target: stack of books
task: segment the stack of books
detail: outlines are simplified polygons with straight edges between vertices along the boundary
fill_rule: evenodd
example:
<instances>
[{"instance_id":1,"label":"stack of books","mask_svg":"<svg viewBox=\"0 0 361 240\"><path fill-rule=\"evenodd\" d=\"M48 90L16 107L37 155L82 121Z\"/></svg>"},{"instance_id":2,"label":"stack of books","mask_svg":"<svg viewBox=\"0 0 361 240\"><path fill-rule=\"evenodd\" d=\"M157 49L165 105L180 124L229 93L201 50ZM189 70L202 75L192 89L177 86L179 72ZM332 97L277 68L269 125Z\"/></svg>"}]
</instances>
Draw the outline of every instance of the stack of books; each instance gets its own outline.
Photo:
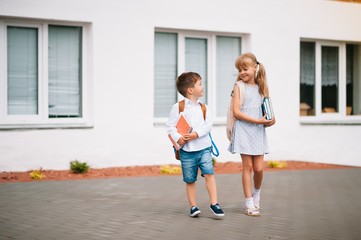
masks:
<instances>
[{"instance_id":1,"label":"stack of books","mask_svg":"<svg viewBox=\"0 0 361 240\"><path fill-rule=\"evenodd\" d=\"M263 115L266 115L266 119L268 120L272 120L270 119L274 118L274 113L272 104L271 99L270 97L265 97L262 104L262 109Z\"/></svg>"}]
</instances>

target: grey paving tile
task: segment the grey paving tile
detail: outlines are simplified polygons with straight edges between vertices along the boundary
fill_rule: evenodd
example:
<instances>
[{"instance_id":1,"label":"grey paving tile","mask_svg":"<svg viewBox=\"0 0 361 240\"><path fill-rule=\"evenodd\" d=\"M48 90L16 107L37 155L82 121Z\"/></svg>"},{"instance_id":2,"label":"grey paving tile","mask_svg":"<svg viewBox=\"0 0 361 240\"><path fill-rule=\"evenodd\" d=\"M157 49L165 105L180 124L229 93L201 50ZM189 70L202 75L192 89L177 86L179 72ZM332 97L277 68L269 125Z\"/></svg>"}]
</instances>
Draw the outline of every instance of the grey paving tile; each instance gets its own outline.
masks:
<instances>
[{"instance_id":1,"label":"grey paving tile","mask_svg":"<svg viewBox=\"0 0 361 240\"><path fill-rule=\"evenodd\" d=\"M35 182L27 183L12 183L0 184L0 239L361 239L361 169L337 169L333 170L286 171L274 172L265 172L264 183L262 190L262 216L258 218L250 217L243 214L243 198L241 174L216 175L220 202L227 215L222 219L215 218L209 209L209 202L203 178L198 179L197 194L198 204L202 211L201 217L193 219L189 217L184 185L180 176L101 179L93 180Z\"/></svg>"}]
</instances>

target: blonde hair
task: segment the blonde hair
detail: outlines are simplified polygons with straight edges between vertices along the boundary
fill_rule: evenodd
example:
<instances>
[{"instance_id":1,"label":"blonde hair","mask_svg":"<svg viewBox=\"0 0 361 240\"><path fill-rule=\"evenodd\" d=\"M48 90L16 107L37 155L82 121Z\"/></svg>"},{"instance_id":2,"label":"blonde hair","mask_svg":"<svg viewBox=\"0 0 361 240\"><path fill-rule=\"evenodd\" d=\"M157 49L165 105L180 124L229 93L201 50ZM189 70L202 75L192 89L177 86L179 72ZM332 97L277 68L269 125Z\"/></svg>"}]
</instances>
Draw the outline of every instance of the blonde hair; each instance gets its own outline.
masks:
<instances>
[{"instance_id":1,"label":"blonde hair","mask_svg":"<svg viewBox=\"0 0 361 240\"><path fill-rule=\"evenodd\" d=\"M257 61L257 59L255 55L249 52L241 55L236 59L235 63L235 67L239 70L242 68L248 67L250 66L255 67L253 66L257 65L257 70L255 76L255 81L256 83L259 87L259 92L262 96L267 97L268 97L269 92L267 82L266 74L264 65ZM237 80L241 80L240 76L238 74Z\"/></svg>"}]
</instances>

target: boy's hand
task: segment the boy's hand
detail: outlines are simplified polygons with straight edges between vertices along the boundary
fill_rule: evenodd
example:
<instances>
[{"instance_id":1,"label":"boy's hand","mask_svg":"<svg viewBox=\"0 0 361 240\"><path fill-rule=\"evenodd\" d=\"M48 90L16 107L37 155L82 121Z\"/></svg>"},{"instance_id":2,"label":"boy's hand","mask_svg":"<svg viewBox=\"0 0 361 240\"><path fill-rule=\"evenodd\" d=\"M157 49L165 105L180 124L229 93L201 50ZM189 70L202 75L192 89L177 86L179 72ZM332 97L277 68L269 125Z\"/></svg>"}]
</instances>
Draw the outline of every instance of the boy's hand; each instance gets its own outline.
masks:
<instances>
[{"instance_id":1,"label":"boy's hand","mask_svg":"<svg viewBox=\"0 0 361 240\"><path fill-rule=\"evenodd\" d=\"M178 144L182 146L183 145L187 143L187 142L184 137L183 135L180 139L179 137Z\"/></svg>"},{"instance_id":2,"label":"boy's hand","mask_svg":"<svg viewBox=\"0 0 361 240\"><path fill-rule=\"evenodd\" d=\"M179 145L183 145L190 141L195 139L198 138L198 134L195 132L190 133L186 134L179 139L178 142Z\"/></svg>"},{"instance_id":3,"label":"boy's hand","mask_svg":"<svg viewBox=\"0 0 361 240\"><path fill-rule=\"evenodd\" d=\"M198 134L195 132L190 132L192 133L185 134L183 137L186 141L187 142L195 139L198 138Z\"/></svg>"}]
</instances>

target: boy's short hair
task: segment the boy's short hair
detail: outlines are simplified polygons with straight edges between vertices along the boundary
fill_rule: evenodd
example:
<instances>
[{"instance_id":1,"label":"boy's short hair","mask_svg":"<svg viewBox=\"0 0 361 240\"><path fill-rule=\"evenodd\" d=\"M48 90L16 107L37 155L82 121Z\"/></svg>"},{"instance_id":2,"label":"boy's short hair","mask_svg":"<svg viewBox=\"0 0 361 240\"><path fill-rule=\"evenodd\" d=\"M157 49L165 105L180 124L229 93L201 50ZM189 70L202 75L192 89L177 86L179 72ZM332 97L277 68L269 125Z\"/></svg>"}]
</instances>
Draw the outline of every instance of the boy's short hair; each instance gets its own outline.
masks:
<instances>
[{"instance_id":1,"label":"boy's short hair","mask_svg":"<svg viewBox=\"0 0 361 240\"><path fill-rule=\"evenodd\" d=\"M192 72L185 72L178 76L178 77L176 80L176 86L178 91L182 96L186 97L186 93L188 88L193 87L197 81L201 79L201 77L198 73Z\"/></svg>"}]
</instances>

